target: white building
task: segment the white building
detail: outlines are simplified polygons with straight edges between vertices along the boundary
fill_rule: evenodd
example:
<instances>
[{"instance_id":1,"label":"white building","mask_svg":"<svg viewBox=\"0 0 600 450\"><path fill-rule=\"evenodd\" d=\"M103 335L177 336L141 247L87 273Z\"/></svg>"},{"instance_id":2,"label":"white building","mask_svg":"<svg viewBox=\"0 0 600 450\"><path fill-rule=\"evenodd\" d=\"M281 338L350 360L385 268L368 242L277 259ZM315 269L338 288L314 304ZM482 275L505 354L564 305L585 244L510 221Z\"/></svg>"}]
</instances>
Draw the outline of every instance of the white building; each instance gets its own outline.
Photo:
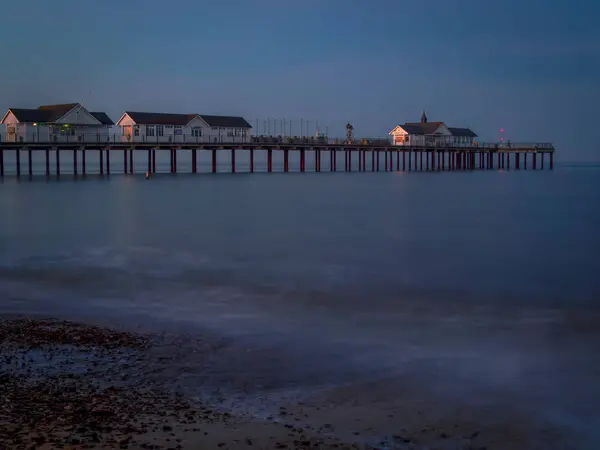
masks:
<instances>
[{"instance_id":1,"label":"white building","mask_svg":"<svg viewBox=\"0 0 600 450\"><path fill-rule=\"evenodd\" d=\"M114 123L104 112L90 112L79 103L70 103L55 105L44 105L34 109L9 108L0 122L5 126L6 136L1 137L3 141L12 142L108 142L110 130Z\"/></svg>"},{"instance_id":2,"label":"white building","mask_svg":"<svg viewBox=\"0 0 600 450\"><path fill-rule=\"evenodd\" d=\"M398 125L388 133L392 136L393 145L418 147L419 146L450 146L463 147L475 145L476 134L468 128L447 127L443 122L429 122L424 111L421 120L419 123L406 123L402 125Z\"/></svg>"},{"instance_id":3,"label":"white building","mask_svg":"<svg viewBox=\"0 0 600 450\"><path fill-rule=\"evenodd\" d=\"M118 121L117 124L121 129L122 140L130 142L177 142L181 143L188 142L212 143L227 142L250 142L251 125L242 117L189 114L154 113L126 111Z\"/></svg>"}]
</instances>

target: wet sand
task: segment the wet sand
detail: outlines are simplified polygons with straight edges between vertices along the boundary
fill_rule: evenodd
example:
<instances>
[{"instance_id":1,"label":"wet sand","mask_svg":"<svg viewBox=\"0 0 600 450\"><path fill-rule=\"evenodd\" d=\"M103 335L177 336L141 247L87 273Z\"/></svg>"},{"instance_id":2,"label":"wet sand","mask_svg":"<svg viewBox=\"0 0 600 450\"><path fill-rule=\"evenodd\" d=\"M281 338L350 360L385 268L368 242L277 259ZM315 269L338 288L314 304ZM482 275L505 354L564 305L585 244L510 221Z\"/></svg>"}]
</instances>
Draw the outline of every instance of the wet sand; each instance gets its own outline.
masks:
<instances>
[{"instance_id":1,"label":"wet sand","mask_svg":"<svg viewBox=\"0 0 600 450\"><path fill-rule=\"evenodd\" d=\"M427 381L416 376L395 377L331 388L302 401L281 405L276 412L262 419L193 400L163 380L181 369L173 363L173 356L154 351L158 345L155 335L127 333L94 326L50 319L11 319L0 320L0 448L28 449L73 448L154 448L158 449L243 448L351 448L473 450L576 448L573 441L552 427L498 403L491 405L463 405L446 402L429 391ZM217 351L222 344L204 344L193 351ZM161 377L153 376L161 370Z\"/></svg>"}]
</instances>

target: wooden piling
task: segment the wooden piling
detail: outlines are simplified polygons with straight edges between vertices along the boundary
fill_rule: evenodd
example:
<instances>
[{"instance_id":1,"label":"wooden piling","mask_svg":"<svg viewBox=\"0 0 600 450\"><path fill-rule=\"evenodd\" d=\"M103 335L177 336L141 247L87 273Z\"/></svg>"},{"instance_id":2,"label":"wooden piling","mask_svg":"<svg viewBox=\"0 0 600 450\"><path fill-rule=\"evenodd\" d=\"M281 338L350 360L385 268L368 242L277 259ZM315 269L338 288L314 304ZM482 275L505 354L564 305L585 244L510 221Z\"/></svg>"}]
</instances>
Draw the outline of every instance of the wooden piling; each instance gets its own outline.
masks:
<instances>
[{"instance_id":1,"label":"wooden piling","mask_svg":"<svg viewBox=\"0 0 600 450\"><path fill-rule=\"evenodd\" d=\"M20 149L17 149L16 152L16 173L17 177L20 177L21 173L20 154Z\"/></svg>"},{"instance_id":2,"label":"wooden piling","mask_svg":"<svg viewBox=\"0 0 600 450\"><path fill-rule=\"evenodd\" d=\"M123 153L124 159L123 164L124 162L124 169L123 173L126 174L128 173L128 166L127 162L128 154L128 150L126 149L124 149Z\"/></svg>"},{"instance_id":3,"label":"wooden piling","mask_svg":"<svg viewBox=\"0 0 600 450\"><path fill-rule=\"evenodd\" d=\"M283 153L284 153L283 157L284 161L283 162L283 166L284 172L288 172L289 170L289 151L286 149L284 149Z\"/></svg>"},{"instance_id":4,"label":"wooden piling","mask_svg":"<svg viewBox=\"0 0 600 450\"><path fill-rule=\"evenodd\" d=\"M58 146L56 149L56 173L57 177L60 177L60 152Z\"/></svg>"},{"instance_id":5,"label":"wooden piling","mask_svg":"<svg viewBox=\"0 0 600 450\"><path fill-rule=\"evenodd\" d=\"M231 151L231 172L234 173L236 172L236 150L232 148Z\"/></svg>"},{"instance_id":6,"label":"wooden piling","mask_svg":"<svg viewBox=\"0 0 600 450\"><path fill-rule=\"evenodd\" d=\"M249 156L250 160L250 172L253 173L254 171L254 151L255 150L251 149L248 151L250 152Z\"/></svg>"},{"instance_id":7,"label":"wooden piling","mask_svg":"<svg viewBox=\"0 0 600 450\"><path fill-rule=\"evenodd\" d=\"M102 150L99 150L99 161L100 175L103 175L104 173L104 150L100 149ZM57 151L58 153L58 150Z\"/></svg>"},{"instance_id":8,"label":"wooden piling","mask_svg":"<svg viewBox=\"0 0 600 450\"><path fill-rule=\"evenodd\" d=\"M0 148L0 177L4 177L4 150Z\"/></svg>"},{"instance_id":9,"label":"wooden piling","mask_svg":"<svg viewBox=\"0 0 600 450\"><path fill-rule=\"evenodd\" d=\"M151 155L152 150L148 148L147 153L147 173L150 174L152 173L152 153ZM195 172L195 164L194 164L192 170L194 174ZM193 162L195 163L195 149L194 151Z\"/></svg>"},{"instance_id":10,"label":"wooden piling","mask_svg":"<svg viewBox=\"0 0 600 450\"><path fill-rule=\"evenodd\" d=\"M212 149L212 173L216 173L217 171L217 153L216 149Z\"/></svg>"},{"instance_id":11,"label":"wooden piling","mask_svg":"<svg viewBox=\"0 0 600 450\"><path fill-rule=\"evenodd\" d=\"M85 147L82 147L81 151L82 155L82 175L85 176L86 174L86 151Z\"/></svg>"},{"instance_id":12,"label":"wooden piling","mask_svg":"<svg viewBox=\"0 0 600 450\"><path fill-rule=\"evenodd\" d=\"M192 149L192 173L197 173L197 151L196 149ZM150 156L149 157L150 159Z\"/></svg>"},{"instance_id":13,"label":"wooden piling","mask_svg":"<svg viewBox=\"0 0 600 450\"><path fill-rule=\"evenodd\" d=\"M73 149L73 172L76 177L78 175L77 158L77 149Z\"/></svg>"},{"instance_id":14,"label":"wooden piling","mask_svg":"<svg viewBox=\"0 0 600 450\"><path fill-rule=\"evenodd\" d=\"M106 174L109 175L110 175L111 171L110 162L110 149L106 149ZM134 168L130 167L130 173L133 173L133 169ZM133 152L131 152L131 161L133 158ZM133 165L132 163L131 166Z\"/></svg>"},{"instance_id":15,"label":"wooden piling","mask_svg":"<svg viewBox=\"0 0 600 450\"><path fill-rule=\"evenodd\" d=\"M152 149L152 173L156 173L156 150L154 149Z\"/></svg>"},{"instance_id":16,"label":"wooden piling","mask_svg":"<svg viewBox=\"0 0 600 450\"><path fill-rule=\"evenodd\" d=\"M269 174L271 171L272 173L272 149L268 149L267 152L267 166Z\"/></svg>"}]
</instances>

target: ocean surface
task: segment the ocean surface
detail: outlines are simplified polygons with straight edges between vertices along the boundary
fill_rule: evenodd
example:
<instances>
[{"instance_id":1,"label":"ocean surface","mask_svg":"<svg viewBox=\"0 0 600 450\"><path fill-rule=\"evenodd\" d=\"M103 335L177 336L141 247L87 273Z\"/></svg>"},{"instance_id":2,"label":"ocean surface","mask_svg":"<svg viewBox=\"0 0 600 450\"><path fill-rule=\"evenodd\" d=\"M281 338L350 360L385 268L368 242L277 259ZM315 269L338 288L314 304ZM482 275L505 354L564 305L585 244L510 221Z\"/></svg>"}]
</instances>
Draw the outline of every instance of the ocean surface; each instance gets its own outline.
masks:
<instances>
[{"instance_id":1,"label":"ocean surface","mask_svg":"<svg viewBox=\"0 0 600 450\"><path fill-rule=\"evenodd\" d=\"M600 448L600 171L600 165L555 164L554 171L518 171L345 173L159 174L148 182L143 175L54 179L6 177L0 184L0 312L36 313L137 325L156 330L223 337L248 353L232 352L204 367L204 382L252 385L257 389L290 392L410 372L434 380L435 388L466 402L503 397L581 435L586 448ZM122 157L111 159L115 172L122 169ZM247 161L238 156L238 171L247 170ZM201 171L210 171L210 160L200 160ZM220 161L219 171L229 171L229 160ZM43 161L36 161L35 173L44 173ZM137 161L136 171L144 173L146 161ZM168 171L168 161L159 159L159 170ZM182 171L189 162L181 157L178 162ZM260 157L255 170L265 170ZM65 159L64 175L72 165Z\"/></svg>"}]
</instances>

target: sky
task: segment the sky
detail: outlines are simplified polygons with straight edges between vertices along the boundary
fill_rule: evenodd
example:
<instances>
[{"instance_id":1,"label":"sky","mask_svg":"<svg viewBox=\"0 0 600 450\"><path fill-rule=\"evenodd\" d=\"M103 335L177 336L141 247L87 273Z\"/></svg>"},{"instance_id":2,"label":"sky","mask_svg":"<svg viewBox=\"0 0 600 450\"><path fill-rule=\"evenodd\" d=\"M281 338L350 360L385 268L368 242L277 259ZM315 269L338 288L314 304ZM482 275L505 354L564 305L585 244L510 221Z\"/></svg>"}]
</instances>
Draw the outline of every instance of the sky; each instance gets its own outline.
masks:
<instances>
[{"instance_id":1,"label":"sky","mask_svg":"<svg viewBox=\"0 0 600 450\"><path fill-rule=\"evenodd\" d=\"M261 132L266 118L291 120L294 134L300 133L300 120L308 121L311 135L317 122L331 136L343 136L346 122L352 123L356 137L384 137L396 124L419 120L424 109L430 121L443 121L449 126L473 128L481 142L498 142L501 127L505 139L514 142L553 142L557 148L557 160L600 161L600 136L596 136L600 98L600 3L596 0L502 0L429 0L425 2L390 0L282 0L158 1L32 0L2 4L0 35L3 43L0 69L0 109L37 107L42 104L81 102L91 111L105 111L116 121L125 110L159 112L242 115Z\"/></svg>"}]
</instances>

